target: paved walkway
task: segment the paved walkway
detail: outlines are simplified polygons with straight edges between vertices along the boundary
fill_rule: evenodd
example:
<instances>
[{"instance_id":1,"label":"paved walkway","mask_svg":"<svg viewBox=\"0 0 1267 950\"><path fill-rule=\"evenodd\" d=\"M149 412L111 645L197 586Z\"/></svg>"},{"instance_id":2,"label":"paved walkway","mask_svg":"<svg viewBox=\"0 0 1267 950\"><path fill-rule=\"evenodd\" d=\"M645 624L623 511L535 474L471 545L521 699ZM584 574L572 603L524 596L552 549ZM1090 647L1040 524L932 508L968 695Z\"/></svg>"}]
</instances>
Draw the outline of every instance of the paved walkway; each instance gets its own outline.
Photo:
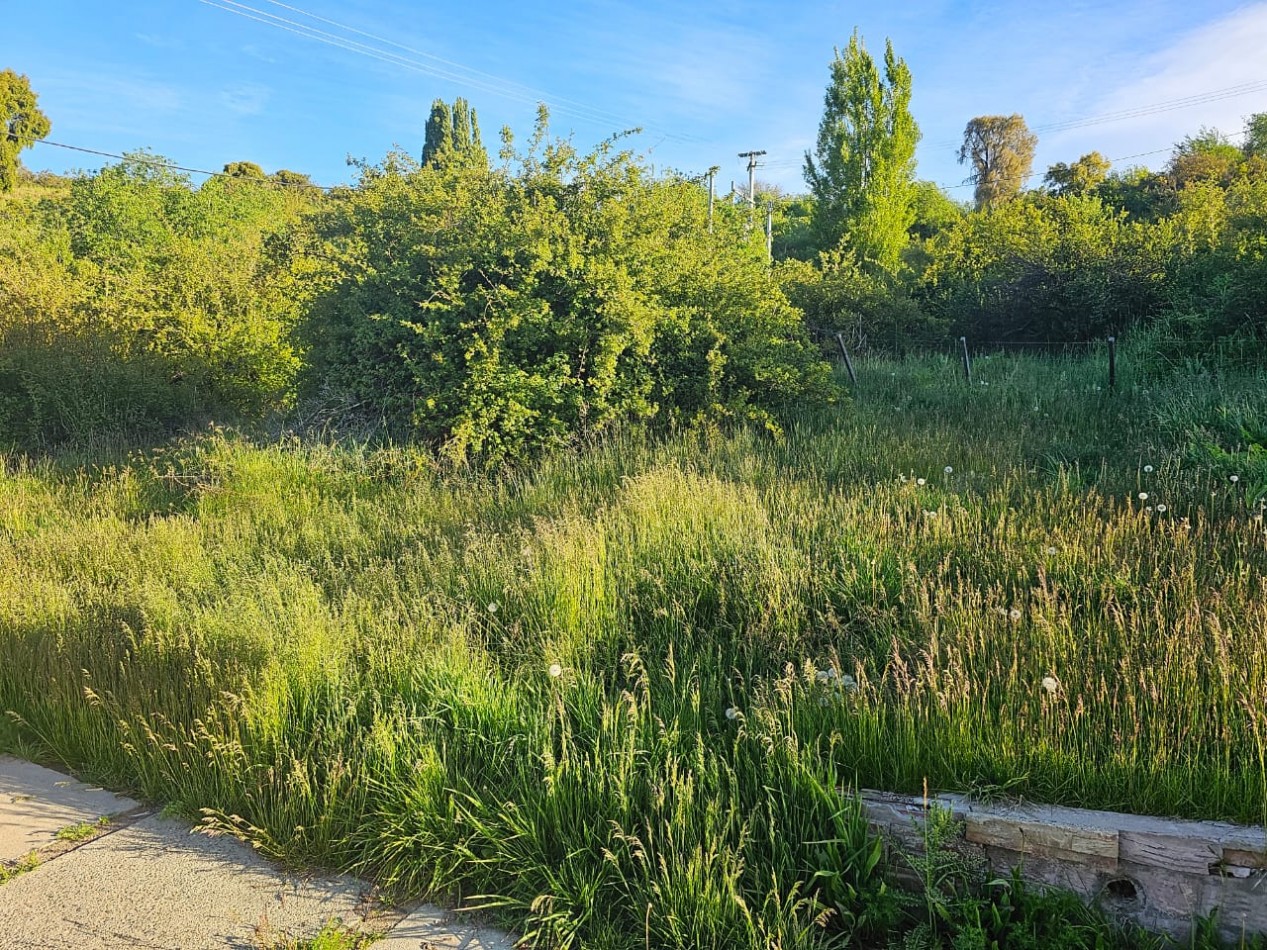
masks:
<instances>
[{"instance_id":1,"label":"paved walkway","mask_svg":"<svg viewBox=\"0 0 1267 950\"><path fill-rule=\"evenodd\" d=\"M384 934L374 947L389 950L512 950L513 941L499 932L478 928L436 907L424 906L408 914L380 903L367 883L347 876L301 876L280 871L237 840L195 833L186 823L158 816L132 800L79 783L58 772L0 755L0 950L120 950L139 947L166 950L212 948L268 948L313 936L332 921L351 931Z\"/></svg>"}]
</instances>

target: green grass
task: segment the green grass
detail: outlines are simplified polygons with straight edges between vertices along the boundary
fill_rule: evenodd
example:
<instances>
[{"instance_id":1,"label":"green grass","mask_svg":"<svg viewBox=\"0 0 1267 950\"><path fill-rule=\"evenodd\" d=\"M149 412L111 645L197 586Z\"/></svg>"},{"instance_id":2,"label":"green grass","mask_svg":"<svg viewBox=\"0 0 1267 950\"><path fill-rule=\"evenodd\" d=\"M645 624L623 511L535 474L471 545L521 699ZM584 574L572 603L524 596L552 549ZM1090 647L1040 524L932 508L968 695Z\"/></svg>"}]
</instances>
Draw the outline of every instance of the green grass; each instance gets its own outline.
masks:
<instances>
[{"instance_id":1,"label":"green grass","mask_svg":"<svg viewBox=\"0 0 1267 950\"><path fill-rule=\"evenodd\" d=\"M54 836L56 840L71 843L80 842L92 837L111 824L108 816L102 816L95 822L80 822L66 826L58 830Z\"/></svg>"},{"instance_id":2,"label":"green grass","mask_svg":"<svg viewBox=\"0 0 1267 950\"><path fill-rule=\"evenodd\" d=\"M12 863L0 862L0 886L23 874L35 870L40 864L40 857L37 851L32 851Z\"/></svg>"},{"instance_id":3,"label":"green grass","mask_svg":"<svg viewBox=\"0 0 1267 950\"><path fill-rule=\"evenodd\" d=\"M353 869L404 895L430 894L488 908L547 946L804 947L878 940L911 921L876 869L878 851L845 788L971 790L1090 807L1258 823L1267 811L1267 565L1259 494L1267 494L1267 467L1253 448L1267 402L1261 377L1124 381L1116 394L1103 391L1102 365L995 357L978 361L972 388L957 380L952 360L863 365L856 402L803 417L779 441L751 430L650 440L632 434L501 477L439 471L424 451L284 443L253 445L222 431L127 457L8 458L0 484L0 587L15 594L0 599L0 748L48 758L236 830L282 861Z\"/></svg>"}]
</instances>

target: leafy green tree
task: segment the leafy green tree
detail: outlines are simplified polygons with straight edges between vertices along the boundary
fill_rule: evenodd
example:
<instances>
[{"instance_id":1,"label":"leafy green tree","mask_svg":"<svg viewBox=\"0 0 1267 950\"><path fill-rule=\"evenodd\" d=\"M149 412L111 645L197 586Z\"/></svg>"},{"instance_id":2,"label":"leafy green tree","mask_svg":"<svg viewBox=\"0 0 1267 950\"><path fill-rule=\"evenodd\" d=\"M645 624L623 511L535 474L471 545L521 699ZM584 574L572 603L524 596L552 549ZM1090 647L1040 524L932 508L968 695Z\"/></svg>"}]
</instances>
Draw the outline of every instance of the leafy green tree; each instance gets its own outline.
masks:
<instances>
[{"instance_id":1,"label":"leafy green tree","mask_svg":"<svg viewBox=\"0 0 1267 950\"><path fill-rule=\"evenodd\" d=\"M836 49L814 153L806 152L804 175L815 201L814 222L822 248L834 248L843 238L863 265L896 272L913 218L915 150L920 134L910 110L911 74L905 62L895 56L891 42L886 40L883 74L855 31L843 53Z\"/></svg>"},{"instance_id":2,"label":"leafy green tree","mask_svg":"<svg viewBox=\"0 0 1267 950\"><path fill-rule=\"evenodd\" d=\"M566 142L549 140L543 116L529 149L503 170L454 161L422 166L400 154L365 172L360 187L319 216L317 257L338 262L330 289L315 302L307 330L316 359L314 377L354 395L378 416L434 445L451 459L494 463L526 457L541 449L591 439L624 424L687 425L747 418L776 428L779 412L811 393L828 399L828 369L807 339L800 319L771 276L762 248L744 239L742 216L716 215L713 235L708 232L706 195L696 182L652 177L646 167L609 141L589 156L579 154Z\"/></svg>"},{"instance_id":3,"label":"leafy green tree","mask_svg":"<svg viewBox=\"0 0 1267 950\"><path fill-rule=\"evenodd\" d=\"M1245 131L1245 139L1242 145L1243 152L1247 158L1256 157L1267 161L1267 112L1252 114L1246 122Z\"/></svg>"},{"instance_id":4,"label":"leafy green tree","mask_svg":"<svg viewBox=\"0 0 1267 950\"><path fill-rule=\"evenodd\" d=\"M1099 186L1107 177L1112 163L1098 151L1093 151L1082 156L1073 164L1059 163L1050 166L1044 177L1044 183L1052 193L1058 196L1087 194Z\"/></svg>"},{"instance_id":5,"label":"leafy green tree","mask_svg":"<svg viewBox=\"0 0 1267 950\"><path fill-rule=\"evenodd\" d=\"M969 162L973 171L968 180L975 184L975 198L978 209L993 208L1019 194L1030 172L1038 138L1029 131L1022 116L1013 114L1008 116L995 115L974 117L966 126L958 157L960 164Z\"/></svg>"},{"instance_id":6,"label":"leafy green tree","mask_svg":"<svg viewBox=\"0 0 1267 950\"><path fill-rule=\"evenodd\" d=\"M1173 225L1133 223L1096 196L1042 197L1012 201L969 215L956 227L941 233L929 243L931 261L924 273L920 296L925 309L951 327L954 334L979 339L1022 341L1081 341L1098 338L1150 320L1160 311L1178 235Z\"/></svg>"},{"instance_id":7,"label":"leafy green tree","mask_svg":"<svg viewBox=\"0 0 1267 950\"><path fill-rule=\"evenodd\" d=\"M238 161L225 164L223 168L223 173L231 177L264 180L267 176L263 168L256 163L248 161Z\"/></svg>"},{"instance_id":8,"label":"leafy green tree","mask_svg":"<svg viewBox=\"0 0 1267 950\"><path fill-rule=\"evenodd\" d=\"M0 192L11 191L16 183L19 168L18 157L20 152L47 136L51 128L50 122L38 106L38 95L31 90L29 78L10 69L0 70Z\"/></svg>"},{"instance_id":9,"label":"leafy green tree","mask_svg":"<svg viewBox=\"0 0 1267 950\"><path fill-rule=\"evenodd\" d=\"M927 239L942 231L954 226L963 218L967 210L966 206L953 199L935 183L930 181L919 181L914 185L912 205L914 219L910 229L912 235L921 239Z\"/></svg>"},{"instance_id":10,"label":"leafy green tree","mask_svg":"<svg viewBox=\"0 0 1267 950\"><path fill-rule=\"evenodd\" d=\"M475 163L484 167L488 163L487 152L483 146L476 113L465 99L459 97L451 107L441 99L435 100L427 123L421 161L422 166L433 166L456 160Z\"/></svg>"},{"instance_id":11,"label":"leafy green tree","mask_svg":"<svg viewBox=\"0 0 1267 950\"><path fill-rule=\"evenodd\" d=\"M1181 189L1198 182L1217 182L1226 186L1237 176L1245 157L1241 149L1231 144L1230 140L1217 129L1202 127L1197 134L1187 136L1176 145L1166 170L1175 187Z\"/></svg>"}]
</instances>

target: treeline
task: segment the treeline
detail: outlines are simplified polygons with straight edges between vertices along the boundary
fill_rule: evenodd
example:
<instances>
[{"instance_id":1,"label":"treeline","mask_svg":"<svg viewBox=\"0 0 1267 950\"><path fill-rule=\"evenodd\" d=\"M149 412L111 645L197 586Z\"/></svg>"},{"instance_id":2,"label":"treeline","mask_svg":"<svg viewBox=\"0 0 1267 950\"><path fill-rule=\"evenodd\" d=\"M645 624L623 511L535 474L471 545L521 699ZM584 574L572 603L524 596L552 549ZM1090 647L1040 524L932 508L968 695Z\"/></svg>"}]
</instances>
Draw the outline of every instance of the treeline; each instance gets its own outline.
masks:
<instances>
[{"instance_id":1,"label":"treeline","mask_svg":"<svg viewBox=\"0 0 1267 950\"><path fill-rule=\"evenodd\" d=\"M1040 186L979 207L954 202L928 182L920 185L898 267L871 267L850 252L849 235L828 249L815 243L807 212L781 245L780 281L811 324L832 332L845 331L855 344L897 352L966 335L975 340L1081 342L1129 332L1144 350L1169 359L1250 352L1267 338L1267 141L1248 136L1244 147L1233 146L1218 133L1205 131L1178 144L1168 165L1159 172L1136 169L1107 174L1107 163L1095 152L1071 166L1052 166Z\"/></svg>"},{"instance_id":2,"label":"treeline","mask_svg":"<svg viewBox=\"0 0 1267 950\"><path fill-rule=\"evenodd\" d=\"M915 175L909 71L889 46L879 67L856 36L834 62L816 149L807 159L805 197L775 197L774 266L749 208L723 201L712 207L702 178L656 173L615 139L586 154L550 135L544 109L529 143L520 148L506 129L494 161L467 102L435 103L418 158L400 152L360 166L356 185L322 190L300 173L236 161L199 185L144 151L94 173L63 178L22 174L16 152L49 132L25 79L5 72L0 107L12 129L0 208L0 445L35 446L123 433L158 433L209 419L348 418L423 442L455 461L494 464L634 425L668 429L750 419L775 431L791 406L836 398L821 341L844 331L853 345L899 352L965 335L975 340L1082 341L1128 332L1149 353L1178 358L1229 351L1256 352L1267 331L1267 115L1254 116L1239 147L1209 130L1180 142L1165 169L1114 172L1098 153L1049 169L1041 187L1028 188L1034 141L1020 116L973 118L959 156L972 170L976 203L958 202Z\"/></svg>"},{"instance_id":3,"label":"treeline","mask_svg":"<svg viewBox=\"0 0 1267 950\"><path fill-rule=\"evenodd\" d=\"M975 117L967 123L958 158L968 169L974 202L956 202L932 183L916 180L914 155L919 133L910 112L912 74L888 44L882 64L875 62L856 34L832 64L816 147L806 158L807 197L776 199L785 231L776 245L781 283L810 323L831 334L846 331L855 345L898 351L963 335L977 340L1079 342L1130 332L1139 351L1165 356L1203 357L1232 350L1252 353L1267 332L1267 112L1249 118L1238 147L1216 130L1204 129L1177 144L1167 165L1158 173L1138 168L1118 171L1097 151L1052 167L1039 179L1032 167L1037 140L1020 115Z\"/></svg>"},{"instance_id":4,"label":"treeline","mask_svg":"<svg viewBox=\"0 0 1267 950\"><path fill-rule=\"evenodd\" d=\"M496 463L600 436L619 426L680 427L748 420L777 429L785 409L805 398L832 399L830 372L736 209L721 209L710 224L707 197L696 181L652 174L615 140L585 155L550 135L544 109L532 139L520 150L505 131L499 165L490 161L470 108L460 101L452 111L437 104L420 160L402 153L360 167L357 185L324 192L290 173L270 175L251 163L234 163L199 186L144 152L99 172L16 192L0 202L0 442L31 446L110 433L156 431L209 418L260 419L328 405L353 418L426 443L457 462Z\"/></svg>"}]
</instances>

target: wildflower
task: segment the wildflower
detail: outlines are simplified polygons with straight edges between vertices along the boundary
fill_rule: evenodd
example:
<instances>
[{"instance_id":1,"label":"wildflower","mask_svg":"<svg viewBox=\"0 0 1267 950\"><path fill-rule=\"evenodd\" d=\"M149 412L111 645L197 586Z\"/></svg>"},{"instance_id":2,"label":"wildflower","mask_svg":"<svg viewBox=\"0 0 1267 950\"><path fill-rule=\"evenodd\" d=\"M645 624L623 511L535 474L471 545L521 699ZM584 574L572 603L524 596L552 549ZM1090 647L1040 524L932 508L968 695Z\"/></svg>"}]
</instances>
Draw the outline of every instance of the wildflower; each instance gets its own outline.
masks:
<instances>
[{"instance_id":1,"label":"wildflower","mask_svg":"<svg viewBox=\"0 0 1267 950\"><path fill-rule=\"evenodd\" d=\"M549 666L548 671L549 675L553 678L557 678L561 676L563 671L561 665L557 663L554 663Z\"/></svg>"},{"instance_id":2,"label":"wildflower","mask_svg":"<svg viewBox=\"0 0 1267 950\"><path fill-rule=\"evenodd\" d=\"M1153 507L1151 506L1147 506L1145 510L1147 511L1145 512L1152 513L1153 511Z\"/></svg>"},{"instance_id":3,"label":"wildflower","mask_svg":"<svg viewBox=\"0 0 1267 950\"><path fill-rule=\"evenodd\" d=\"M740 716L740 712L738 708L730 705L725 711L725 715L728 720L733 721L737 720Z\"/></svg>"},{"instance_id":4,"label":"wildflower","mask_svg":"<svg viewBox=\"0 0 1267 950\"><path fill-rule=\"evenodd\" d=\"M916 484L919 486L924 486L926 483L926 479L921 477L916 480Z\"/></svg>"},{"instance_id":5,"label":"wildflower","mask_svg":"<svg viewBox=\"0 0 1267 950\"><path fill-rule=\"evenodd\" d=\"M1166 504L1158 504L1156 508L1157 513L1164 514L1168 510Z\"/></svg>"},{"instance_id":6,"label":"wildflower","mask_svg":"<svg viewBox=\"0 0 1267 950\"><path fill-rule=\"evenodd\" d=\"M1230 476L1230 481L1234 484L1239 482L1239 475L1233 474L1235 475Z\"/></svg>"},{"instance_id":7,"label":"wildflower","mask_svg":"<svg viewBox=\"0 0 1267 950\"><path fill-rule=\"evenodd\" d=\"M1014 621L1019 621L1021 617L1021 611L1017 608L1011 608L1008 612L1008 616L1010 620Z\"/></svg>"},{"instance_id":8,"label":"wildflower","mask_svg":"<svg viewBox=\"0 0 1267 950\"><path fill-rule=\"evenodd\" d=\"M1147 492L1141 492L1137 495L1140 501L1146 501L1149 496Z\"/></svg>"},{"instance_id":9,"label":"wildflower","mask_svg":"<svg viewBox=\"0 0 1267 950\"><path fill-rule=\"evenodd\" d=\"M1045 676L1041 682L1042 688L1047 692L1054 695L1059 689L1059 682L1055 677L1049 676Z\"/></svg>"},{"instance_id":10,"label":"wildflower","mask_svg":"<svg viewBox=\"0 0 1267 950\"><path fill-rule=\"evenodd\" d=\"M490 614L496 614L499 609L499 605L497 601L492 601L487 605L487 609Z\"/></svg>"},{"instance_id":11,"label":"wildflower","mask_svg":"<svg viewBox=\"0 0 1267 950\"><path fill-rule=\"evenodd\" d=\"M944 473L947 475L953 474L953 468L947 464L944 469Z\"/></svg>"},{"instance_id":12,"label":"wildflower","mask_svg":"<svg viewBox=\"0 0 1267 950\"><path fill-rule=\"evenodd\" d=\"M828 669L826 670L819 670L816 674L816 680L820 683L827 683L834 678L835 673L834 669Z\"/></svg>"},{"instance_id":13,"label":"wildflower","mask_svg":"<svg viewBox=\"0 0 1267 950\"><path fill-rule=\"evenodd\" d=\"M1144 473L1150 474L1154 471L1154 467L1151 465L1145 465L1143 469Z\"/></svg>"},{"instance_id":14,"label":"wildflower","mask_svg":"<svg viewBox=\"0 0 1267 950\"><path fill-rule=\"evenodd\" d=\"M859 688L855 679L851 675L845 674L840 679L840 686L847 692L856 692Z\"/></svg>"}]
</instances>

